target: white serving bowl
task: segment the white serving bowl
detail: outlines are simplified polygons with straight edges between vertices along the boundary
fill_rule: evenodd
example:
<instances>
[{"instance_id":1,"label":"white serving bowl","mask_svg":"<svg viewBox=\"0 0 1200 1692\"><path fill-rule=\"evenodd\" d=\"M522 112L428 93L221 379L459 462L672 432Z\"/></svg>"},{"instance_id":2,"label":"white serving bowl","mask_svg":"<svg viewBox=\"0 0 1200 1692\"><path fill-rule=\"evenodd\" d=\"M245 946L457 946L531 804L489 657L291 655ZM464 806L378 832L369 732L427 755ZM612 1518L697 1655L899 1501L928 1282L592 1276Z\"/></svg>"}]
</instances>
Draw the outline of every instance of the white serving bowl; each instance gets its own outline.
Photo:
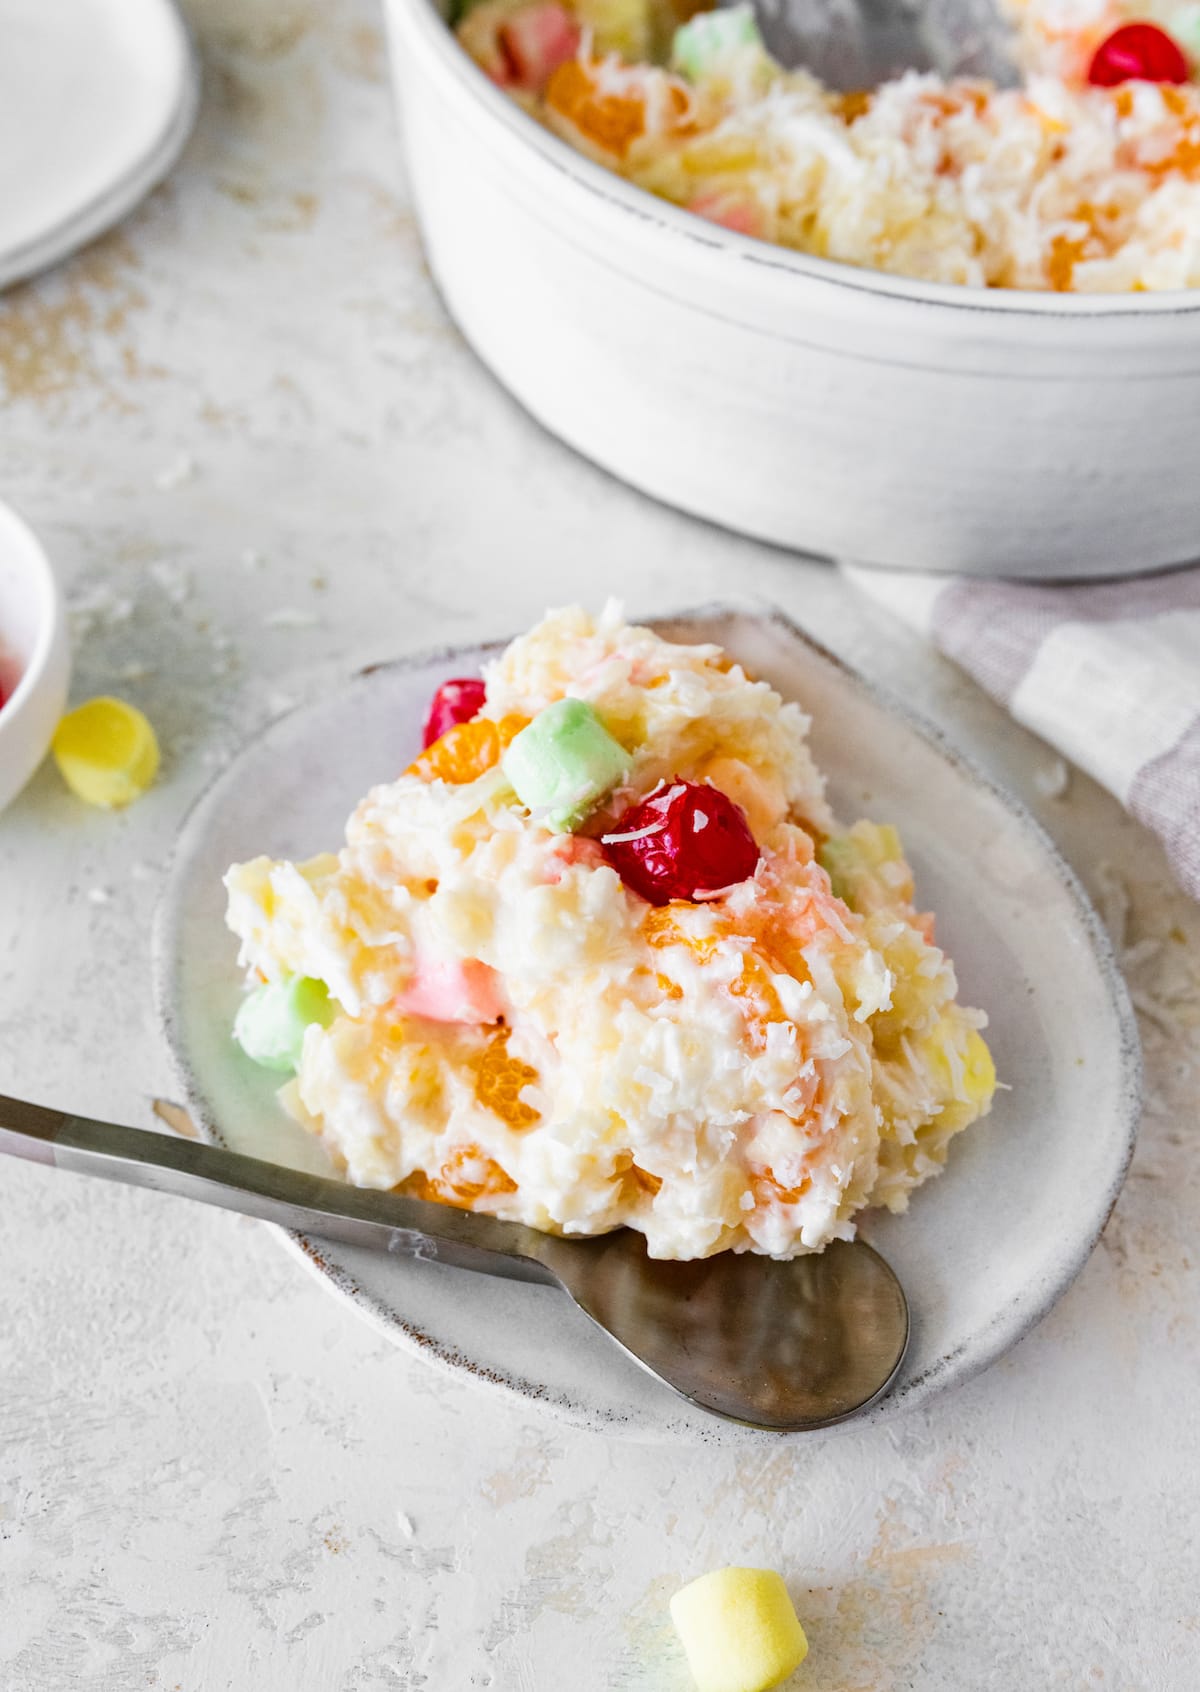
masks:
<instances>
[{"instance_id":1,"label":"white serving bowl","mask_svg":"<svg viewBox=\"0 0 1200 1692\"><path fill-rule=\"evenodd\" d=\"M0 504L0 686L6 701L0 708L0 811L19 793L43 759L66 703L71 666L64 604L48 559L32 530L10 509Z\"/></svg>"},{"instance_id":2,"label":"white serving bowl","mask_svg":"<svg viewBox=\"0 0 1200 1692\"><path fill-rule=\"evenodd\" d=\"M1200 293L1065 297L919 283L807 257L725 231L634 188L573 151L520 110L463 53L429 0L387 0L393 67L415 201L432 269L450 310L484 361L546 427L625 480L685 510L772 542L876 565L1043 577L1113 574L1164 566L1200 556L1200 483L1193 434L1200 411Z\"/></svg>"}]
</instances>

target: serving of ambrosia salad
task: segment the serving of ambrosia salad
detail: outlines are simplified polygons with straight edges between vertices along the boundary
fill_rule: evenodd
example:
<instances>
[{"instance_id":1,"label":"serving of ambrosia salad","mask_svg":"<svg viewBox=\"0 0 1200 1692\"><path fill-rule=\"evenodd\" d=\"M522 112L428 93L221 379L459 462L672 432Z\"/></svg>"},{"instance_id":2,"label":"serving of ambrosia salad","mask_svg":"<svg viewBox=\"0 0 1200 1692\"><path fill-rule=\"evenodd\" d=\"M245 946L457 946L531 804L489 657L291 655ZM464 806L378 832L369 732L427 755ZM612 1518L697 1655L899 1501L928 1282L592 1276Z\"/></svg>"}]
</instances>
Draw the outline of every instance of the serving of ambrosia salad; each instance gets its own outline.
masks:
<instances>
[{"instance_id":1,"label":"serving of ambrosia salad","mask_svg":"<svg viewBox=\"0 0 1200 1692\"><path fill-rule=\"evenodd\" d=\"M875 1204L902 1211L912 1189L942 1168L951 1139L989 1109L996 1079L978 1012L958 1004L953 966L934 941L934 917L915 908L912 876L894 827L834 819L809 751L805 713L711 646L674 645L609 608L596 620L577 608L552 613L476 677L447 681L432 700L424 750L401 776L370 791L350 817L342 849L298 864L260 857L228 871L228 923L240 941L248 988L234 1031L248 1055L289 1074L281 1098L353 1183L409 1193L574 1236L634 1227L657 1257L693 1258L729 1249L789 1257L853 1235L857 1212Z\"/></svg>"}]
</instances>

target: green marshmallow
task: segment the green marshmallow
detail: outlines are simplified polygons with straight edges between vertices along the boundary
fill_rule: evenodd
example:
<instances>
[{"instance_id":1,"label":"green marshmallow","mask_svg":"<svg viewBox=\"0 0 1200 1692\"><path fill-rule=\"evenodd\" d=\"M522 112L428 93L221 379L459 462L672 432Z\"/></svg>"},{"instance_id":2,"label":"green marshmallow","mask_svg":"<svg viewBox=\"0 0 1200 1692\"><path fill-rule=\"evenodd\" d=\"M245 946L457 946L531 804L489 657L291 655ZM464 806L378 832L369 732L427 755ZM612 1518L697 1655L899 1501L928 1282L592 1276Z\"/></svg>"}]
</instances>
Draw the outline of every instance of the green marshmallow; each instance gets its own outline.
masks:
<instances>
[{"instance_id":1,"label":"green marshmallow","mask_svg":"<svg viewBox=\"0 0 1200 1692\"><path fill-rule=\"evenodd\" d=\"M573 832L598 802L629 773L630 755L605 728L591 705L568 697L545 708L512 741L502 757L502 770L521 802L554 833Z\"/></svg>"},{"instance_id":2,"label":"green marshmallow","mask_svg":"<svg viewBox=\"0 0 1200 1692\"><path fill-rule=\"evenodd\" d=\"M698 13L676 31L672 42L671 67L692 81L699 80L711 70L712 66L730 52L750 47L763 47L752 9L749 4Z\"/></svg>"},{"instance_id":3,"label":"green marshmallow","mask_svg":"<svg viewBox=\"0 0 1200 1692\"><path fill-rule=\"evenodd\" d=\"M305 1031L312 1022L327 1027L336 1014L336 1007L322 981L313 978L294 976L278 982L264 984L253 991L241 1004L234 1023L234 1036L248 1057L261 1066L283 1072L293 1072L298 1066Z\"/></svg>"}]
</instances>

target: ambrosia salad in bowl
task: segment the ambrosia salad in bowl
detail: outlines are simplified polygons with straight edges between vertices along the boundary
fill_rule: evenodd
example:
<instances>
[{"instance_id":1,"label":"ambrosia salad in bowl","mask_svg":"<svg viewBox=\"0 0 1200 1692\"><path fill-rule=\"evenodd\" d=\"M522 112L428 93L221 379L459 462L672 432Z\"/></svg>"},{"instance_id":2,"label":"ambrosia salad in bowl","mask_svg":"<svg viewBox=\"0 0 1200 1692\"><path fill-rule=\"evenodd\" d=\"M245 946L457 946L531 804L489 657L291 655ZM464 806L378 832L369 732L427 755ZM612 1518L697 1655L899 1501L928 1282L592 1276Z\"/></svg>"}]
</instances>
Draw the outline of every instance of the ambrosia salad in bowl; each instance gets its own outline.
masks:
<instances>
[{"instance_id":1,"label":"ambrosia salad in bowl","mask_svg":"<svg viewBox=\"0 0 1200 1692\"><path fill-rule=\"evenodd\" d=\"M235 1031L248 1055L280 1071L284 1108L317 1138L349 1179L580 1236L631 1226L657 1257L697 1258L728 1249L788 1257L852 1236L865 1206L904 1210L911 1190L941 1169L953 1138L988 1110L996 1083L980 1012L958 1004L953 966L936 944L933 916L919 910L900 838L887 824L834 818L808 747L805 713L711 645L680 645L626 622L611 604L598 619L576 608L552 613L476 675L443 684L432 702L423 751L406 771L368 793L349 819L343 847L299 863L259 857L229 869L227 921L239 940L247 987Z\"/></svg>"},{"instance_id":2,"label":"ambrosia salad in bowl","mask_svg":"<svg viewBox=\"0 0 1200 1692\"><path fill-rule=\"evenodd\" d=\"M1052 291L1115 292L1200 286L1200 8L1191 0L1007 0L1024 85L1000 89L984 80L909 73L876 89L834 92L801 67L784 67L767 54L748 5L685 17L692 0L464 0L458 39L491 78L569 145L647 190L730 230L845 263L936 282Z\"/></svg>"},{"instance_id":3,"label":"ambrosia salad in bowl","mask_svg":"<svg viewBox=\"0 0 1200 1692\"><path fill-rule=\"evenodd\" d=\"M1192 424L1200 409L1200 12L1187 0L1005 0L1020 86L908 73L878 87L834 92L801 66L773 61L743 8L694 12L694 0L387 0L392 63L414 201L433 277L450 312L488 367L553 433L640 489L703 518L775 543L871 566L1050 579L1126 574L1191 559L1200 527L1200 480L1193 474Z\"/></svg>"}]
</instances>

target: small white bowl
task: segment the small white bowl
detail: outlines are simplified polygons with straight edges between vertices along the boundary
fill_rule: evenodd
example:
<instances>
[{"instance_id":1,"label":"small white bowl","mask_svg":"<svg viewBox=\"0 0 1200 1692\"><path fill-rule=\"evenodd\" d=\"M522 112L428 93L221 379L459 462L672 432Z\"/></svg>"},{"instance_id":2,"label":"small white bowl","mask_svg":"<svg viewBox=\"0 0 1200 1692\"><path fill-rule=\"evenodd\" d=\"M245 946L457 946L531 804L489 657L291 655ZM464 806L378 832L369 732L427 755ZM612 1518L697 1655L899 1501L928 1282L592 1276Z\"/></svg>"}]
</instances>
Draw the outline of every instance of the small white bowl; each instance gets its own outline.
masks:
<instances>
[{"instance_id":1,"label":"small white bowl","mask_svg":"<svg viewBox=\"0 0 1200 1692\"><path fill-rule=\"evenodd\" d=\"M48 558L29 526L9 508L0 504L0 686L5 702L0 708L0 811L19 793L44 758L66 703L70 672L69 642L63 601Z\"/></svg>"},{"instance_id":2,"label":"small white bowl","mask_svg":"<svg viewBox=\"0 0 1200 1692\"><path fill-rule=\"evenodd\" d=\"M413 192L431 267L451 313L487 365L550 430L622 478L675 506L772 542L876 565L1044 578L1116 574L1180 563L1200 554L1200 478L1195 471L1195 421L1200 415L1200 292L1089 296L954 287L868 272L744 238L649 195L574 152L490 83L460 48L430 0L387 0L394 71Z\"/></svg>"}]
</instances>

